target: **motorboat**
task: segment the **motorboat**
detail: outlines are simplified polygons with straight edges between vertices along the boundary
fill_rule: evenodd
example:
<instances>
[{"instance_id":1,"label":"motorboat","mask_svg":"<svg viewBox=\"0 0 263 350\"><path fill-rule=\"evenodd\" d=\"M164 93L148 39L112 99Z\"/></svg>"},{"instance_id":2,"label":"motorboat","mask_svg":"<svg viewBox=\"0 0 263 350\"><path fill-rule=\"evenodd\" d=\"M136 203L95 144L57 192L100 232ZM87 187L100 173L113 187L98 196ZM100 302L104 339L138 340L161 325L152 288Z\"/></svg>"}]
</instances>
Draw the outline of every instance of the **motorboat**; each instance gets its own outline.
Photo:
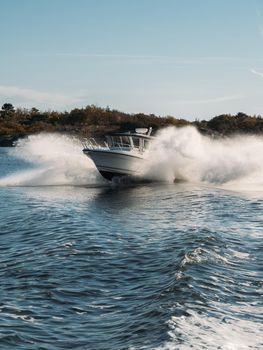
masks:
<instances>
[{"instance_id":1,"label":"motorboat","mask_svg":"<svg viewBox=\"0 0 263 350\"><path fill-rule=\"evenodd\" d=\"M136 128L134 132L119 132L105 136L106 140L103 145L99 144L95 139L90 139L85 142L84 145L83 153L91 159L102 176L111 182L115 177L134 176L138 176L142 171L148 152L149 145L153 137L151 136L152 128Z\"/></svg>"}]
</instances>

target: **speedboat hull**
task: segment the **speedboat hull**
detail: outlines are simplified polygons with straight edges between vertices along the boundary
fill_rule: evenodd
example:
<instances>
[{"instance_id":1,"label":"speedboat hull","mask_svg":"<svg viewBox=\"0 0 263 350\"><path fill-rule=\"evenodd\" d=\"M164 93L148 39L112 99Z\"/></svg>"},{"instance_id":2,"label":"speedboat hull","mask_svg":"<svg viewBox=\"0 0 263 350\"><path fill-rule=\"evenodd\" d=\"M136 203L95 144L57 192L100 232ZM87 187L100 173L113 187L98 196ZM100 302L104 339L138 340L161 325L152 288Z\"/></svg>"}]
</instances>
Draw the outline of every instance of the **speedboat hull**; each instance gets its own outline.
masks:
<instances>
[{"instance_id":1,"label":"speedboat hull","mask_svg":"<svg viewBox=\"0 0 263 350\"><path fill-rule=\"evenodd\" d=\"M152 128L138 128L133 132L122 132L106 135L106 141L103 146L97 143L95 139L90 139L83 143L84 147L83 151L93 162L102 176L111 181L114 177L133 176L137 176L141 174L144 165L147 158L149 143L152 139L151 135Z\"/></svg>"},{"instance_id":2,"label":"speedboat hull","mask_svg":"<svg viewBox=\"0 0 263 350\"><path fill-rule=\"evenodd\" d=\"M87 156L91 158L98 170L104 178L111 181L114 177L133 176L139 175L140 171L142 168L144 160L144 156L128 151L114 151L106 148L104 149L84 149L83 151Z\"/></svg>"}]
</instances>

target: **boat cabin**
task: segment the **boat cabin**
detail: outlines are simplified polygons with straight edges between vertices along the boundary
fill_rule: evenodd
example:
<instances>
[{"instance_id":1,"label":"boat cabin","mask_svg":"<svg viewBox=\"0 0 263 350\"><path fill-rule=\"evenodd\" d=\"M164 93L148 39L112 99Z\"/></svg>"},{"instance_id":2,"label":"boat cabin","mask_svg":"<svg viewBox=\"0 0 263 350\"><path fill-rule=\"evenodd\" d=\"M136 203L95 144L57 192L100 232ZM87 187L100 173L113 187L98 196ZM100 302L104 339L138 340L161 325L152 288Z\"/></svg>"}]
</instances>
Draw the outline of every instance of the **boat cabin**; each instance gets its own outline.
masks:
<instances>
[{"instance_id":1,"label":"boat cabin","mask_svg":"<svg viewBox=\"0 0 263 350\"><path fill-rule=\"evenodd\" d=\"M110 149L132 150L133 149L137 150L140 152L144 152L149 146L149 142L151 138L150 134L151 132L151 128L149 129L142 128L140 129L136 129L134 133L129 132L121 133L117 133L109 135L106 136L107 144Z\"/></svg>"}]
</instances>

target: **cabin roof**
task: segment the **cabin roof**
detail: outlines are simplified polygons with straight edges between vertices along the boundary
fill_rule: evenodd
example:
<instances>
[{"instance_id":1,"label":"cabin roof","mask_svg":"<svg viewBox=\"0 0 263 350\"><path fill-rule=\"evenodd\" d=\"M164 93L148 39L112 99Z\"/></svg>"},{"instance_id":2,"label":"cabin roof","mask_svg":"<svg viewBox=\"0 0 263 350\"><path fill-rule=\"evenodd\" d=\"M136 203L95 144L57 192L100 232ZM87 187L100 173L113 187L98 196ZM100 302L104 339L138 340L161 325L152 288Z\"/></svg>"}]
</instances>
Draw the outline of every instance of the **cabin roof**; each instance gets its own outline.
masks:
<instances>
[{"instance_id":1,"label":"cabin roof","mask_svg":"<svg viewBox=\"0 0 263 350\"><path fill-rule=\"evenodd\" d=\"M147 139L152 139L153 137L146 134L142 134L133 132L119 132L115 133L112 133L107 136L126 136L142 138Z\"/></svg>"}]
</instances>

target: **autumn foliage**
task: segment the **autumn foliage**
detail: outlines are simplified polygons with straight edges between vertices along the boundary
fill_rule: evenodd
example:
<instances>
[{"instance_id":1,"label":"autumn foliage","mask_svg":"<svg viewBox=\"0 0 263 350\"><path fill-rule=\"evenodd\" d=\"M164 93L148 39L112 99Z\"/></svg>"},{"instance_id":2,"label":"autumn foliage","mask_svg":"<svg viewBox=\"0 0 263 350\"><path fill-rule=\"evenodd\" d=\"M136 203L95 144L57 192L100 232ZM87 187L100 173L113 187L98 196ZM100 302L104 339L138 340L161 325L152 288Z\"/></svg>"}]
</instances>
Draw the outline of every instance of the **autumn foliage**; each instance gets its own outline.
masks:
<instances>
[{"instance_id":1,"label":"autumn foliage","mask_svg":"<svg viewBox=\"0 0 263 350\"><path fill-rule=\"evenodd\" d=\"M0 142L2 138L16 139L33 133L46 132L64 132L82 136L99 136L108 132L123 130L132 130L137 127L145 127L152 126L154 131L162 127L173 125L179 127L189 125L194 125L203 133L215 135L229 135L235 133L263 133L263 119L259 116L250 116L240 112L235 115L225 114L217 116L208 121L197 121L191 122L170 116L162 117L151 114L138 113L134 114L125 113L114 109L100 107L93 105L89 105L84 108L77 108L73 109L69 112L47 111L42 112L35 108L29 109L19 108L15 109L13 105L9 103L5 103L0 111Z\"/></svg>"}]
</instances>

